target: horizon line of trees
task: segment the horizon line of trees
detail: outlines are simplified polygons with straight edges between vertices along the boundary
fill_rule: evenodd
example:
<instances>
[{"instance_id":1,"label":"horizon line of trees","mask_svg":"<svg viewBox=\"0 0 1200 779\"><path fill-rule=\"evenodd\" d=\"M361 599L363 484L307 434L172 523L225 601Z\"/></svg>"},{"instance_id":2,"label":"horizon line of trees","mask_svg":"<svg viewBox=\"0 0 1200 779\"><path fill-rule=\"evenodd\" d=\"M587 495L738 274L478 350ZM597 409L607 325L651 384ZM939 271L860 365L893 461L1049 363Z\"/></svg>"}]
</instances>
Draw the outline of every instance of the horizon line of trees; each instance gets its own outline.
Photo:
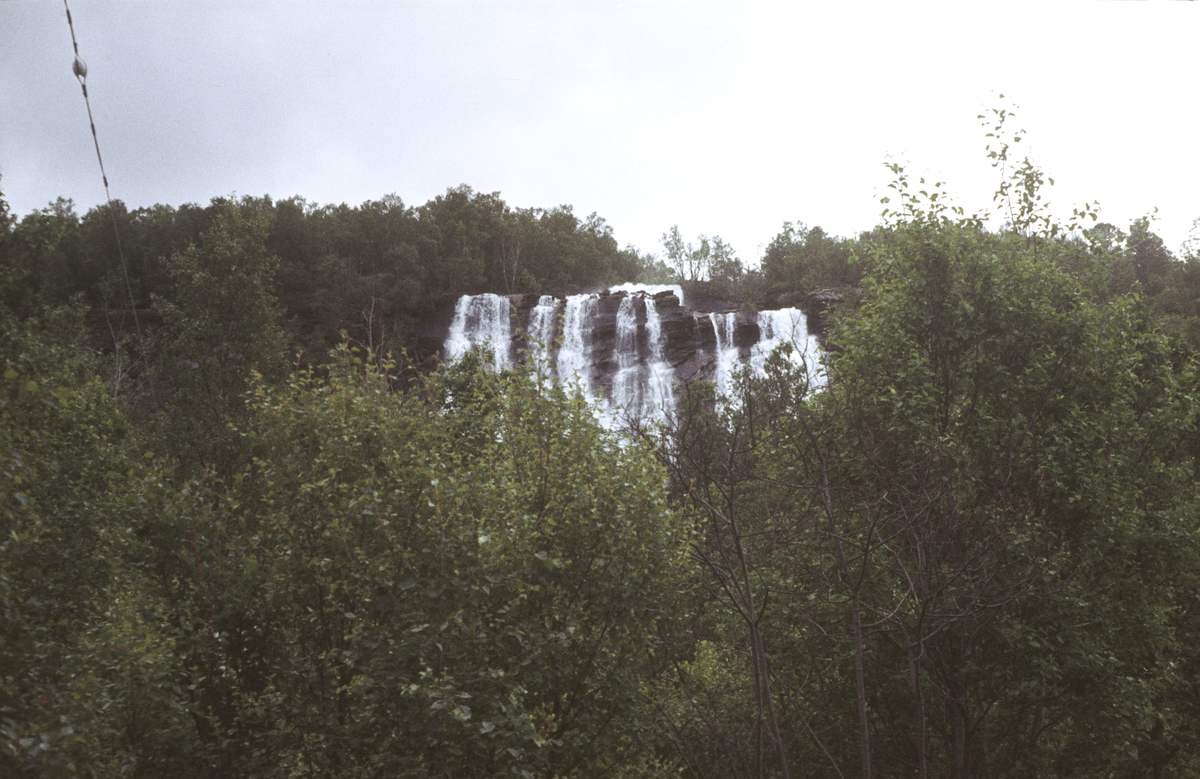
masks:
<instances>
[{"instance_id":1,"label":"horizon line of trees","mask_svg":"<svg viewBox=\"0 0 1200 779\"><path fill-rule=\"evenodd\" d=\"M3 264L20 277L23 292L16 304L28 312L78 299L90 310L96 341L113 350L128 337L134 313L154 318L158 304L178 297L171 270L172 257L201 242L223 211L236 210L260 226L265 250L278 263L267 283L290 343L318 363L346 331L357 344L389 350L413 349L417 325L460 295L585 289L626 282L705 284L729 300L762 308L792 305L821 287L857 287L868 273L871 248L885 238L880 226L845 239L799 222L786 222L755 262L746 262L718 236L686 240L675 225L661 237L662 256L619 247L608 223L596 214L580 219L568 204L550 209L509 207L497 193L477 193L464 184L416 208L392 195L356 206L314 204L298 196L273 202L269 197L214 198L209 205L153 206L129 210L121 201L77 214L71 201L62 199L20 218L6 212L0 216L5 232ZM1106 222L1056 239L1102 245L1112 267L1112 294L1137 291L1154 302L1176 327L1200 346L1196 299L1200 283L1188 257L1175 258L1144 217L1123 231Z\"/></svg>"},{"instance_id":2,"label":"horizon line of trees","mask_svg":"<svg viewBox=\"0 0 1200 779\"><path fill-rule=\"evenodd\" d=\"M414 327L440 307L464 294L598 286L632 280L653 260L630 247L619 249L610 226L595 213L582 219L567 205L550 209L509 207L496 193L483 194L461 185L416 208L391 195L356 206L315 204L298 197L274 201L268 197L214 198L209 205L155 206L130 209L119 201L78 216L71 201L62 199L7 225L3 264L21 276L27 307L62 305L79 296L92 311L129 315L132 304L141 313L153 313L157 300L173 300L178 297L171 270L173 257L202 241L224 212L235 211L262 231L264 249L278 264L267 283L292 342L318 362L338 343L343 329L359 344L397 350L411 346ZM114 221L124 255L124 268L115 238Z\"/></svg>"}]
</instances>

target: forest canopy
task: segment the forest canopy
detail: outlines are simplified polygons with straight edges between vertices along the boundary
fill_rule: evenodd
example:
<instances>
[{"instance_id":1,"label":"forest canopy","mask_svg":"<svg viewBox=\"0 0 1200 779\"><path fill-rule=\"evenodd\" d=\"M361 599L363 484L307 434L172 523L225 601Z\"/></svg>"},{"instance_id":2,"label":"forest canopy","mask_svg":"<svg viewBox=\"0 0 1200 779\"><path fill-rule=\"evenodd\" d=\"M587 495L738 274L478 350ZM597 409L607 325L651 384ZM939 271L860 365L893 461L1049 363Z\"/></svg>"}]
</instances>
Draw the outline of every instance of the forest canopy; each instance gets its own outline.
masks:
<instances>
[{"instance_id":1,"label":"forest canopy","mask_svg":"<svg viewBox=\"0 0 1200 779\"><path fill-rule=\"evenodd\" d=\"M1175 257L1144 218L1121 231L1085 207L1063 224L1044 208L1045 174L1011 152L997 111L989 153L1002 177L994 214L969 214L897 165L880 224L850 239L789 221L755 262L743 262L721 238L665 232L662 258L619 247L605 220L560 208L516 208L462 186L416 208L390 196L354 207L248 197L200 205L97 208L80 217L66 199L17 219L0 200L0 767L4 776L671 777L1190 777L1200 771L1200 522L1197 348L1200 344L1200 255L1192 244ZM627 281L711 283L749 307L788 303L827 286L855 290L826 331L826 385L817 392L782 353L736 384L737 402L716 402L710 383L680 387L679 413L661 426L614 433L597 423L585 398L525 364L497 373L476 356L420 372L408 353L420 321L461 294L576 290Z\"/></svg>"}]
</instances>

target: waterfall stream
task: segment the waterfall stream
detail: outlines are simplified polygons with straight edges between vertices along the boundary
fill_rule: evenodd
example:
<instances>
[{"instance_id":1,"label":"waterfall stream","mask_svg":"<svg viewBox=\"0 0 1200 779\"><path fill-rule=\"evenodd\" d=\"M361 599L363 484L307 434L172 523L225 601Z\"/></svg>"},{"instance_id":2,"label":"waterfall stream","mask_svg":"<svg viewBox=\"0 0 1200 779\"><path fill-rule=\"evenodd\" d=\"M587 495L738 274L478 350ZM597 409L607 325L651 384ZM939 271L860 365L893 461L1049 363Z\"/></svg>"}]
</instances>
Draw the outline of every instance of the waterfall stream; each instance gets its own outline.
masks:
<instances>
[{"instance_id":1,"label":"waterfall stream","mask_svg":"<svg viewBox=\"0 0 1200 779\"><path fill-rule=\"evenodd\" d=\"M527 332L529 356L543 366L544 370L548 373L551 366L555 319L555 313L557 309L557 300L552 296L544 295L539 298L537 306L531 310Z\"/></svg>"},{"instance_id":2,"label":"waterfall stream","mask_svg":"<svg viewBox=\"0 0 1200 779\"><path fill-rule=\"evenodd\" d=\"M512 338L511 317L512 307L508 298L491 294L464 296L457 301L455 315L445 345L446 359L451 362L474 348L487 347L492 351L493 367L499 370L512 367Z\"/></svg>"},{"instance_id":3,"label":"waterfall stream","mask_svg":"<svg viewBox=\"0 0 1200 779\"><path fill-rule=\"evenodd\" d=\"M759 312L760 340L751 348L750 361L751 370L754 375L764 375L767 357L782 344L791 344L789 358L793 364L806 369L810 385L816 387L824 384L824 375L820 368L820 352L816 337L808 333L806 316L798 308L785 309Z\"/></svg>"},{"instance_id":4,"label":"waterfall stream","mask_svg":"<svg viewBox=\"0 0 1200 779\"><path fill-rule=\"evenodd\" d=\"M638 331L634 300L633 296L626 296L621 300L616 320L616 342L614 350L618 368L612 382L611 404L614 408L635 418L642 418L642 394L645 384L640 374L642 361L639 356Z\"/></svg>"},{"instance_id":5,"label":"waterfall stream","mask_svg":"<svg viewBox=\"0 0 1200 779\"><path fill-rule=\"evenodd\" d=\"M674 373L672 367L666 358L666 347L661 325L661 321L654 298L650 297L646 299L646 330L650 353L647 360L648 375L646 384L647 390L646 400L643 404L643 418L649 417L658 420L666 420L675 409L674 388Z\"/></svg>"},{"instance_id":6,"label":"waterfall stream","mask_svg":"<svg viewBox=\"0 0 1200 779\"><path fill-rule=\"evenodd\" d=\"M734 333L736 322L736 313L731 312L723 314L710 313L709 318L712 323L716 338L716 363L714 377L718 397L726 397L730 389L733 372L740 365L739 357L739 350L734 341Z\"/></svg>"},{"instance_id":7,"label":"waterfall stream","mask_svg":"<svg viewBox=\"0 0 1200 779\"><path fill-rule=\"evenodd\" d=\"M591 374L592 370L591 331L598 295L574 295L566 298L564 308L562 330L562 342L557 355L556 373L561 382L574 382L585 395L591 395Z\"/></svg>"}]
</instances>

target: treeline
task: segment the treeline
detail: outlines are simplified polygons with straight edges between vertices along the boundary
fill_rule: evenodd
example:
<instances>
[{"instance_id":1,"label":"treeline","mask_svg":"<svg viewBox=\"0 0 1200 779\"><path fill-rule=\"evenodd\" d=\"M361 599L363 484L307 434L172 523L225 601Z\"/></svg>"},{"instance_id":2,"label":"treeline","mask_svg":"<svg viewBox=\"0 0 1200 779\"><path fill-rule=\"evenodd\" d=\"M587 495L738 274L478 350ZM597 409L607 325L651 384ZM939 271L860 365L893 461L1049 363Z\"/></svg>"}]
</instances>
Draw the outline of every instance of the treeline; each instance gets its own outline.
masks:
<instances>
[{"instance_id":1,"label":"treeline","mask_svg":"<svg viewBox=\"0 0 1200 779\"><path fill-rule=\"evenodd\" d=\"M1149 217L1138 218L1124 231L1109 223L1081 224L1070 234L1056 234L1048 244L1039 246L1042 255L1053 254L1061 258L1076 254L1087 258L1070 272L1088 277L1094 293L1107 297L1137 295L1154 313L1162 326L1170 333L1182 336L1192 349L1200 348L1200 247L1193 238L1184 248L1183 256L1177 257L1153 230ZM850 239L831 236L821 228L788 222L766 248L760 262L761 276L757 300L769 305L799 298L825 287L855 288L874 272L878 249L891 241L890 230L883 225Z\"/></svg>"},{"instance_id":2,"label":"treeline","mask_svg":"<svg viewBox=\"0 0 1200 779\"><path fill-rule=\"evenodd\" d=\"M290 348L319 363L346 333L355 343L387 351L413 348L413 329L436 310L464 294L579 290L626 282L698 284L732 302L764 308L795 304L809 293L825 287L855 288L870 271L871 248L883 238L879 227L847 239L798 222L786 222L759 258L743 259L719 237L686 241L675 226L662 236L660 255L619 246L609 225L595 213L581 220L568 205L547 209L509 207L497 193L483 194L461 185L416 208L391 195L356 206L312 204L299 197L275 201L268 197L215 198L207 205L155 206L130 210L120 201L79 216L68 199L21 217L5 216L8 229L0 262L20 279L20 295L11 304L25 314L79 300L89 311L95 345L113 350L133 338L135 312L155 325L162 305L177 303L182 295L172 270L177 255L202 242L221 214L234 211L262 237L264 251L275 262L266 283ZM1200 346L1200 279L1185 258L1175 258L1143 218L1125 232L1110 224L1095 225L1074 239L1102 246L1112 271L1111 294L1139 293L1193 343Z\"/></svg>"},{"instance_id":3,"label":"treeline","mask_svg":"<svg viewBox=\"0 0 1200 779\"><path fill-rule=\"evenodd\" d=\"M415 210L391 200L342 209L253 199L116 214L136 306L131 306L108 212L76 217L65 204L13 221L0 202L0 768L3 776L242 777L640 776L681 777L1189 777L1200 771L1200 381L1195 356L1200 255L1172 256L1142 220L1125 233L1106 225L1058 223L1039 209L1037 169L1013 165L1005 227L994 230L897 175L882 225L848 240L789 223L752 268L719 241L667 234L665 261L618 249L604 223L562 210L522 213L462 188ZM386 355L429 307L467 292L600 284L668 273L770 301L834 285L857 288L856 302L834 316L821 392L781 354L724 400L703 383L680 389L681 411L666 427L613 433L599 426L584 399L542 379L530 365L494 374L476 358L420 376Z\"/></svg>"},{"instance_id":4,"label":"treeline","mask_svg":"<svg viewBox=\"0 0 1200 779\"><path fill-rule=\"evenodd\" d=\"M413 326L443 304L465 294L584 288L635 280L654 259L631 248L620 249L609 225L596 214L580 219L568 205L550 209L509 207L497 194L476 193L466 186L452 189L421 206L412 208L393 195L356 206L319 206L298 198L274 201L268 197L216 198L209 205L157 206L130 210L119 202L78 215L69 201L62 200L16 221L5 240L3 264L20 275L25 310L64 304L79 295L92 312L106 315L115 332L131 326L131 306L151 317L158 300L177 302L181 293L172 274L173 257L202 242L222 214L232 210L262 234L263 247L278 263L267 283L291 341L317 360L339 342L344 329L355 342L396 350L409 345Z\"/></svg>"}]
</instances>

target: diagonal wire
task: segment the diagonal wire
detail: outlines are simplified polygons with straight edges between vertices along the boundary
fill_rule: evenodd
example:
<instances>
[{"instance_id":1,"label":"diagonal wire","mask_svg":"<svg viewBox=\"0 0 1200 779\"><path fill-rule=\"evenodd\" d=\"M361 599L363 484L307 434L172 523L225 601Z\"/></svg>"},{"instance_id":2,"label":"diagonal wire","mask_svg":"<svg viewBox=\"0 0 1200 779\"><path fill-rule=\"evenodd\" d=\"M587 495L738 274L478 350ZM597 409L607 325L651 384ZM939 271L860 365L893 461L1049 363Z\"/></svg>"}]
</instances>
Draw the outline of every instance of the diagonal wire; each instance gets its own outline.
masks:
<instances>
[{"instance_id":1,"label":"diagonal wire","mask_svg":"<svg viewBox=\"0 0 1200 779\"><path fill-rule=\"evenodd\" d=\"M126 287L144 364L146 370L155 412L155 419L159 420L159 411L153 378L146 355L146 349L129 274L127 261L123 251L118 224L109 188L109 184L104 167L86 85L87 69L85 61L80 57L71 14L67 0L63 0L71 36L75 57L72 67L73 72L80 84L87 109L90 127L98 160L106 195L106 201L112 222Z\"/></svg>"}]
</instances>

